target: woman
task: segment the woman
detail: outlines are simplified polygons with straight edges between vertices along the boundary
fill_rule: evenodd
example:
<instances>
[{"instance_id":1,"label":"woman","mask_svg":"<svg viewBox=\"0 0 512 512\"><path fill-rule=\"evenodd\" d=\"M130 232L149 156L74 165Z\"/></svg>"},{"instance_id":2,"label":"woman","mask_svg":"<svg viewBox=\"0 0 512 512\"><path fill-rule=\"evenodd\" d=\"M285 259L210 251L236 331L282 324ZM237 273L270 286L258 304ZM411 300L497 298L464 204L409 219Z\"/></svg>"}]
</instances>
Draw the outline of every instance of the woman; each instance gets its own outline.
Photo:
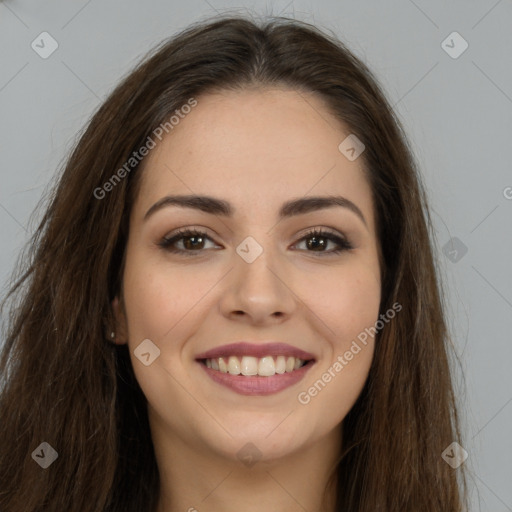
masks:
<instances>
[{"instance_id":1,"label":"woman","mask_svg":"<svg viewBox=\"0 0 512 512\"><path fill-rule=\"evenodd\" d=\"M93 117L68 160L31 244L30 261L10 290L10 321L0 364L4 387L0 399L0 511L127 511L230 510L389 511L461 511L465 505L464 471L447 464L441 455L460 436L447 350L448 336L433 250L432 228L425 195L404 132L371 72L338 40L305 23L279 18L261 24L242 17L225 17L194 25L161 45L121 82Z\"/></svg>"}]
</instances>

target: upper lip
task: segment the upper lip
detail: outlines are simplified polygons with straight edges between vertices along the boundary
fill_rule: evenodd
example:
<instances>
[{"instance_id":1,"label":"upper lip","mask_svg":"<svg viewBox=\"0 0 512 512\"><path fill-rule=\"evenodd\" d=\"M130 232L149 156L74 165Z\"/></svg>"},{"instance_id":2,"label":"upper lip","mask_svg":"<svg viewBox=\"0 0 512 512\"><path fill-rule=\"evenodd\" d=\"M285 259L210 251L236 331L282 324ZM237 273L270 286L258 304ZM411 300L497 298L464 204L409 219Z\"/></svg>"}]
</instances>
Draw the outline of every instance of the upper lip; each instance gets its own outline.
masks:
<instances>
[{"instance_id":1,"label":"upper lip","mask_svg":"<svg viewBox=\"0 0 512 512\"><path fill-rule=\"evenodd\" d=\"M260 358L267 356L291 356L305 360L309 360L314 359L314 355L285 343L278 342L262 343L255 344L247 342L238 342L227 344L213 348L196 356L196 359L213 359L223 357L236 356L240 357L249 356Z\"/></svg>"}]
</instances>

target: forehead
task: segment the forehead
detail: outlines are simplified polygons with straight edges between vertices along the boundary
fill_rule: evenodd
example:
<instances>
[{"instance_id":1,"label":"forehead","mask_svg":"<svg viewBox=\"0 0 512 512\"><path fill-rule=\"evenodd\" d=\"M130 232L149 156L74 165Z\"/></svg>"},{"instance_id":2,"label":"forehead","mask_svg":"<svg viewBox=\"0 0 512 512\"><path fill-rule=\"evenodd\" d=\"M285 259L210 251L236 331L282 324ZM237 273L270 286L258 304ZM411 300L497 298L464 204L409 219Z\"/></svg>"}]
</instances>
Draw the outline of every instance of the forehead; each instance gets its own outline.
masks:
<instances>
[{"instance_id":1,"label":"forehead","mask_svg":"<svg viewBox=\"0 0 512 512\"><path fill-rule=\"evenodd\" d=\"M340 194L355 202L363 212L369 223L373 224L371 194L362 166L362 158L350 161L339 151L338 146L350 133L349 129L331 115L322 99L316 95L287 89L256 89L233 92L229 91L197 97L197 106L187 113L150 153L144 163L140 192L135 207L146 209L163 196L170 194L201 194L227 199L242 216L257 211L260 216L264 208L275 213L286 199L310 195Z\"/></svg>"}]
</instances>

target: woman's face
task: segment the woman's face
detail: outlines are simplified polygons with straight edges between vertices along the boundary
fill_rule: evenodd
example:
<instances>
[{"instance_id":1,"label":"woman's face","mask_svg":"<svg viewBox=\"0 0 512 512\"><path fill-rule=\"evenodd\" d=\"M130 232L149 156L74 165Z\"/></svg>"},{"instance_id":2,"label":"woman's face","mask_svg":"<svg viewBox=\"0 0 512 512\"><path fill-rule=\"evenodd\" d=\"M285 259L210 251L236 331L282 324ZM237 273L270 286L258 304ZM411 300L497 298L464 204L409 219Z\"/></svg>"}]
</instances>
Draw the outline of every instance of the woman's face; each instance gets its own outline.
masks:
<instances>
[{"instance_id":1,"label":"woman's face","mask_svg":"<svg viewBox=\"0 0 512 512\"><path fill-rule=\"evenodd\" d=\"M123 309L113 302L119 319L118 343L128 342L135 375L148 401L151 429L157 438L188 445L207 455L235 459L257 447L257 456L267 461L295 453L333 434L355 402L366 380L374 351L372 336L356 351L352 342L378 319L381 285L371 191L362 171L362 159L349 160L337 147L351 133L335 120L318 97L283 89L269 89L209 95L197 98L198 103L149 154L145 162L140 191L132 211L124 274ZM207 196L213 199L194 202L203 208L184 207L161 199L170 196ZM345 197L345 206L338 204L327 207L321 201L301 203L313 197L328 198ZM201 232L175 238L177 230L191 229ZM206 363L207 352L220 348ZM301 358L310 362L297 371ZM327 232L320 235L307 234L314 229ZM296 208L285 205L298 200Z\"/></svg>"}]
</instances>

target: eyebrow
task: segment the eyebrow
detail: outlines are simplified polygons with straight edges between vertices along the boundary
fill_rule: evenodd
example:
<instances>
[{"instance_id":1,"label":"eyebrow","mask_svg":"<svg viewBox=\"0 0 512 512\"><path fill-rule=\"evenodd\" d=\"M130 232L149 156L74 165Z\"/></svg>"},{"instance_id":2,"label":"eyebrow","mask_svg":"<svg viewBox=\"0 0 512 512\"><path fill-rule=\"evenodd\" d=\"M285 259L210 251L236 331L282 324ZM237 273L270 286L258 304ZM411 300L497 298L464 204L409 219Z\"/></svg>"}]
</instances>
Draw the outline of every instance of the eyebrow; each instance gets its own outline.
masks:
<instances>
[{"instance_id":1,"label":"eyebrow","mask_svg":"<svg viewBox=\"0 0 512 512\"><path fill-rule=\"evenodd\" d=\"M153 214L165 207L173 206L198 210L209 214L226 217L232 217L236 211L234 207L227 201L209 196L201 195L170 195L164 197L159 200L149 208L144 217L144 222ZM287 201L281 207L278 214L279 219L283 219L324 209L336 207L343 207L355 213L363 222L367 226L366 220L362 212L357 205L345 197L329 195L330 196L314 196L304 197Z\"/></svg>"}]
</instances>

